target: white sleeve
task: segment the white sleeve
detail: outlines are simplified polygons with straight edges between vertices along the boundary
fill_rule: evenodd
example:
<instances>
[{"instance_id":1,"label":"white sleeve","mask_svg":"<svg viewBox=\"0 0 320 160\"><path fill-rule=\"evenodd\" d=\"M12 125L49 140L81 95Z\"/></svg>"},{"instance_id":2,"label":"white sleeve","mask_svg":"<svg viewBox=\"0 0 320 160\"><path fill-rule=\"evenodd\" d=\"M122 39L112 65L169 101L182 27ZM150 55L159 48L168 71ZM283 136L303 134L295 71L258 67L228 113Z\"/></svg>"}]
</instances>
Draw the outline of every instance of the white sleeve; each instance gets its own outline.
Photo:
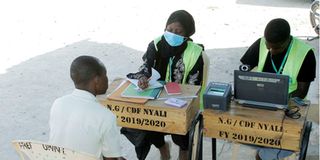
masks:
<instances>
[{"instance_id":1,"label":"white sleeve","mask_svg":"<svg viewBox=\"0 0 320 160\"><path fill-rule=\"evenodd\" d=\"M117 129L116 119L114 115L112 115L112 118L108 118L108 122L104 123L108 125L106 132L104 134L102 140L102 155L105 157L121 157L122 155L121 156L120 138L120 132L118 128Z\"/></svg>"}]
</instances>

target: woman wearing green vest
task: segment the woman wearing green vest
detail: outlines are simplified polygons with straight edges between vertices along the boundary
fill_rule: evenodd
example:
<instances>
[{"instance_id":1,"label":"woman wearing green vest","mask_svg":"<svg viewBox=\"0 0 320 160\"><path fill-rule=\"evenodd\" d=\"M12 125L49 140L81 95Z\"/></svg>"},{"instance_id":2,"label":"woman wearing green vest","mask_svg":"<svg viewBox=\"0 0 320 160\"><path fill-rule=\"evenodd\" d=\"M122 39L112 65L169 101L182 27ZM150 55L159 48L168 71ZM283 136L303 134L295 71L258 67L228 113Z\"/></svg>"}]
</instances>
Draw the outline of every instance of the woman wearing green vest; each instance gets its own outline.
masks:
<instances>
[{"instance_id":1,"label":"woman wearing green vest","mask_svg":"<svg viewBox=\"0 0 320 160\"><path fill-rule=\"evenodd\" d=\"M184 10L179 10L172 13L169 17L166 24L164 34L150 42L146 52L142 58L144 62L137 73L131 73L126 76L129 78L139 79L139 87L143 89L148 88L148 79L151 75L151 68L153 68L159 72L161 76L160 80L176 82L184 84L198 85L202 85L203 68L204 64L202 56L203 46L194 43L190 37L195 33L195 27L194 20L191 14ZM124 128L120 130L135 146L136 153L139 160L145 159L152 144L156 146L160 151L161 159L170 159L169 143L164 140L164 134L157 132L133 130L133 129ZM183 136L179 135L172 135L173 142L179 146L179 159L183 160L187 159L188 149L188 134Z\"/></svg>"},{"instance_id":2,"label":"woman wearing green vest","mask_svg":"<svg viewBox=\"0 0 320 160\"><path fill-rule=\"evenodd\" d=\"M310 84L314 80L316 72L316 62L313 48L302 41L290 35L290 27L288 22L284 19L278 18L270 21L267 25L264 32L264 37L258 39L251 45L243 56L240 61L248 67L242 67L250 70L257 66L257 72L267 72L279 74L284 74L290 76L289 92L291 97L306 98ZM256 159L277 159L286 157L292 154L293 152L284 150L265 148L259 148L257 153Z\"/></svg>"}]
</instances>

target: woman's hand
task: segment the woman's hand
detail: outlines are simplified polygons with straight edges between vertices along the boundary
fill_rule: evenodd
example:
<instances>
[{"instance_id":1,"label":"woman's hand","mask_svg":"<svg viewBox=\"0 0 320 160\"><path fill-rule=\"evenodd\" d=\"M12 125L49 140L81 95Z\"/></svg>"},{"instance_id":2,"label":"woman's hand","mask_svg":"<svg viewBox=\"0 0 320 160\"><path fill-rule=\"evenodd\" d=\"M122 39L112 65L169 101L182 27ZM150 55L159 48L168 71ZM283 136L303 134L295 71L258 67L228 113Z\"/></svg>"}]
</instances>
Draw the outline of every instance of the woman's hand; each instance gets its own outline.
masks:
<instances>
[{"instance_id":1,"label":"woman's hand","mask_svg":"<svg viewBox=\"0 0 320 160\"><path fill-rule=\"evenodd\" d=\"M139 78L138 84L139 88L141 88L143 90L147 88L148 88L148 83L149 81L147 77L145 76L143 76Z\"/></svg>"}]
</instances>

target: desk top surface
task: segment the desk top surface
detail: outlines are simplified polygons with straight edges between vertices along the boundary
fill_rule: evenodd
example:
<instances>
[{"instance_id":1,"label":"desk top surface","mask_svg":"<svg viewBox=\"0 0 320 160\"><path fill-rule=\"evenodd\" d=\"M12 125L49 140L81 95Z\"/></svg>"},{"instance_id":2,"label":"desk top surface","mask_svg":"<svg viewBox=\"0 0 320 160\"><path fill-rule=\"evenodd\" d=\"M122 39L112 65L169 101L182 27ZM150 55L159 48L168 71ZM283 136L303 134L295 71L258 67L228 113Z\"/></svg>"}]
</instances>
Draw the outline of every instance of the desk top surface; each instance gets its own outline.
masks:
<instances>
[{"instance_id":1,"label":"desk top surface","mask_svg":"<svg viewBox=\"0 0 320 160\"><path fill-rule=\"evenodd\" d=\"M165 107L169 109L180 109L185 110L189 107L185 107L179 108L170 106L165 104L164 101L168 98L177 97L177 98L181 97L188 102L186 106L190 106L191 103L194 98L185 98L187 97L198 96L201 86L191 85L186 85L180 84L182 94L180 95L167 95L163 88L162 92L160 94L159 99L152 100L148 100L145 104L137 104L140 106L146 106ZM109 94L117 88L124 80L125 79L115 79L109 86L109 90L108 88L107 94ZM129 102L123 102L112 100L106 99L101 101L108 101L115 102L121 104L132 104Z\"/></svg>"}]
</instances>

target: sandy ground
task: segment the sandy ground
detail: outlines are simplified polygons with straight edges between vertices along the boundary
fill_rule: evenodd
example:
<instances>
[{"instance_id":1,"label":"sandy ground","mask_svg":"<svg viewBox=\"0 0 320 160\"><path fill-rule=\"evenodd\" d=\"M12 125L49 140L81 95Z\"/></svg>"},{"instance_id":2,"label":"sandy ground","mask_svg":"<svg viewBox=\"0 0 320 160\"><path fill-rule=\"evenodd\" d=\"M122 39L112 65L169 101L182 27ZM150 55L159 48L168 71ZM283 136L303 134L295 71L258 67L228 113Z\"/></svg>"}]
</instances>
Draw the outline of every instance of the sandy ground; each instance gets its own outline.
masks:
<instances>
[{"instance_id":1,"label":"sandy ground","mask_svg":"<svg viewBox=\"0 0 320 160\"><path fill-rule=\"evenodd\" d=\"M162 34L166 20L170 13L178 9L186 9L194 16L196 23L196 34L192 37L195 42L203 43L211 62L210 68L209 81L232 82L233 76L233 70L238 68L240 58L250 44L263 34L264 28L268 21L274 18L281 17L287 19L291 25L292 34L303 39L310 36L315 36L309 21L309 9L310 1L296 0L271 0L267 1L259 0L231 0L227 1L209 0L198 1L194 0L162 1L127 1L123 0L111 1L53 1L47 2L38 0L24 1L13 0L9 2L0 2L0 16L2 26L0 30L1 55L0 68L0 160L19 159L10 144L13 139L31 139L43 141L48 140L48 118L51 105L56 98L71 92L73 88L68 72L71 61L77 56L86 54L96 56L104 62L108 70L109 80L124 76L129 72L134 72L142 62L141 57L150 41L155 37ZM314 121L308 152L308 159L319 159L319 114L314 114L310 119ZM230 159L232 144L224 141L218 141L218 151L220 159ZM317 79L312 83L308 96L313 103L319 104L319 74L317 70ZM133 147L123 136L121 140L125 157L130 160L135 158ZM253 159L254 151L246 146L241 145L238 159ZM204 159L210 159L210 139L204 138ZM159 155L158 151L153 148L147 159L158 159ZM316 48L317 62L319 62L319 40L309 42ZM177 147L173 146L172 153L174 159L177 155ZM312 108L313 113L318 113L318 108Z\"/></svg>"}]
</instances>

